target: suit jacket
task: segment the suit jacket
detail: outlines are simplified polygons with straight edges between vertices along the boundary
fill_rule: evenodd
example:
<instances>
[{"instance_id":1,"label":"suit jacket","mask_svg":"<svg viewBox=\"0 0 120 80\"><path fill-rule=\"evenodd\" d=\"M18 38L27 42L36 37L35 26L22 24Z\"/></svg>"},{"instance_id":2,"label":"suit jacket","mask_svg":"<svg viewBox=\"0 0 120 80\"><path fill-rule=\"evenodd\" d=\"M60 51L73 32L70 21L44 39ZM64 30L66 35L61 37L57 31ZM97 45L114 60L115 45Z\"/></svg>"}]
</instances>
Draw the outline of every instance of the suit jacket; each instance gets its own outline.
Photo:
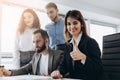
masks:
<instances>
[{"instance_id":1,"label":"suit jacket","mask_svg":"<svg viewBox=\"0 0 120 80\"><path fill-rule=\"evenodd\" d=\"M102 74L102 69L103 71L102 65L101 58L100 60L101 53L98 45L96 41L88 36L87 36L83 33L81 38L81 42L80 40L78 47L80 51L86 55L86 60L84 65L83 63L82 65L81 60L73 61L73 60L70 55L70 52L73 51L73 47L72 43L68 43L67 46L69 47L66 47L66 50L63 50L67 53L64 56L64 58L62 62L60 64L58 68L58 70L59 70L61 74L66 75L64 74L69 73L69 77L72 78L87 80L98 80L100 75Z\"/></svg>"},{"instance_id":2,"label":"suit jacket","mask_svg":"<svg viewBox=\"0 0 120 80\"><path fill-rule=\"evenodd\" d=\"M10 70L12 71L12 75L21 75L31 73L37 75L39 75L39 70L40 72L38 65L39 65L40 57L41 59L41 54L39 53L35 53L35 55L33 57L32 61L26 65L17 70ZM55 50L49 49L49 56L48 69L48 74L51 74L51 72L57 69L59 64L63 58L63 51L57 50Z\"/></svg>"}]
</instances>

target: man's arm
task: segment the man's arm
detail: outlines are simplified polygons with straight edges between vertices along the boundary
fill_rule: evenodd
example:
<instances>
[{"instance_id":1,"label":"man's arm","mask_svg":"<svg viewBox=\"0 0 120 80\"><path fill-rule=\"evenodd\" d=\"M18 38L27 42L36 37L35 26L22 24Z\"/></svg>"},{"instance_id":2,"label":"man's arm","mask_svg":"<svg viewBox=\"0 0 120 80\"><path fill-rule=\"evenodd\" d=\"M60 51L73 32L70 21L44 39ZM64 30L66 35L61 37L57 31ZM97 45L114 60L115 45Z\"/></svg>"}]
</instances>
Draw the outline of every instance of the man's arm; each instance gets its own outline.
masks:
<instances>
[{"instance_id":1,"label":"man's arm","mask_svg":"<svg viewBox=\"0 0 120 80\"><path fill-rule=\"evenodd\" d=\"M26 65L19 69L15 70L7 70L4 68L2 68L2 70L0 72L3 73L4 76L10 76L21 75L30 73L32 70L32 66L31 61L30 63Z\"/></svg>"},{"instance_id":2,"label":"man's arm","mask_svg":"<svg viewBox=\"0 0 120 80\"><path fill-rule=\"evenodd\" d=\"M27 74L32 72L32 60L31 62L27 64L19 69L15 70L11 70L12 73L11 74L12 76L16 75L20 75Z\"/></svg>"}]
</instances>

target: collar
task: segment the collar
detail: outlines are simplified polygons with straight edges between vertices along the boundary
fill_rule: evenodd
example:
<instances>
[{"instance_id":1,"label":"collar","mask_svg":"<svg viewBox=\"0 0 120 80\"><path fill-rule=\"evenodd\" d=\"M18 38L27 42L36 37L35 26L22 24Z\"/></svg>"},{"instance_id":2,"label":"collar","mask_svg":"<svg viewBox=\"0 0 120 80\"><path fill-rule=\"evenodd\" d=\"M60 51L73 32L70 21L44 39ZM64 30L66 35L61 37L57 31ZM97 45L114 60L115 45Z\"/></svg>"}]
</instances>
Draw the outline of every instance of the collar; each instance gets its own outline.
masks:
<instances>
[{"instance_id":1,"label":"collar","mask_svg":"<svg viewBox=\"0 0 120 80\"><path fill-rule=\"evenodd\" d=\"M78 45L81 39L83 32L82 34L82 30L78 37L76 41L75 39L75 41L77 44ZM73 37L70 42L71 43L74 45L74 41Z\"/></svg>"}]
</instances>

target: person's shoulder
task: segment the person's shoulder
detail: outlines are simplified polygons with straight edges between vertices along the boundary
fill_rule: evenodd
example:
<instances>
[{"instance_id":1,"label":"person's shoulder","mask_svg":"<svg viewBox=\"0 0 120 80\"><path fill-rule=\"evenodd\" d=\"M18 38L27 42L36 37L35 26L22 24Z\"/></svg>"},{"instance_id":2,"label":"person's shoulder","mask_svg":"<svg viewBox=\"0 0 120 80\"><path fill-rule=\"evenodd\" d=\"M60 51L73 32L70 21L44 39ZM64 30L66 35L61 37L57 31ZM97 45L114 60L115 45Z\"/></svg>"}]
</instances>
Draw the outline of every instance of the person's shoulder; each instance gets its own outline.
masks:
<instances>
[{"instance_id":1,"label":"person's shoulder","mask_svg":"<svg viewBox=\"0 0 120 80\"><path fill-rule=\"evenodd\" d=\"M86 39L88 42L88 44L92 43L90 44L96 44L97 43L98 44L96 40L93 38L89 36L87 36Z\"/></svg>"},{"instance_id":2,"label":"person's shoulder","mask_svg":"<svg viewBox=\"0 0 120 80\"><path fill-rule=\"evenodd\" d=\"M60 50L56 50L52 49L54 55L59 55L64 54L64 51Z\"/></svg>"},{"instance_id":3,"label":"person's shoulder","mask_svg":"<svg viewBox=\"0 0 120 80\"><path fill-rule=\"evenodd\" d=\"M34 56L38 56L38 53L36 52L35 51Z\"/></svg>"},{"instance_id":4,"label":"person's shoulder","mask_svg":"<svg viewBox=\"0 0 120 80\"><path fill-rule=\"evenodd\" d=\"M64 19L60 18L60 22L64 23Z\"/></svg>"},{"instance_id":5,"label":"person's shoulder","mask_svg":"<svg viewBox=\"0 0 120 80\"><path fill-rule=\"evenodd\" d=\"M41 55L39 53L35 52L32 58L33 61L37 56Z\"/></svg>"},{"instance_id":6,"label":"person's shoulder","mask_svg":"<svg viewBox=\"0 0 120 80\"><path fill-rule=\"evenodd\" d=\"M59 19L62 21L64 21L64 19L62 18Z\"/></svg>"},{"instance_id":7,"label":"person's shoulder","mask_svg":"<svg viewBox=\"0 0 120 80\"><path fill-rule=\"evenodd\" d=\"M47 28L48 28L54 24L51 22L49 23L44 27Z\"/></svg>"},{"instance_id":8,"label":"person's shoulder","mask_svg":"<svg viewBox=\"0 0 120 80\"><path fill-rule=\"evenodd\" d=\"M54 50L53 48L54 53L58 53L59 54L64 52L61 50Z\"/></svg>"}]
</instances>

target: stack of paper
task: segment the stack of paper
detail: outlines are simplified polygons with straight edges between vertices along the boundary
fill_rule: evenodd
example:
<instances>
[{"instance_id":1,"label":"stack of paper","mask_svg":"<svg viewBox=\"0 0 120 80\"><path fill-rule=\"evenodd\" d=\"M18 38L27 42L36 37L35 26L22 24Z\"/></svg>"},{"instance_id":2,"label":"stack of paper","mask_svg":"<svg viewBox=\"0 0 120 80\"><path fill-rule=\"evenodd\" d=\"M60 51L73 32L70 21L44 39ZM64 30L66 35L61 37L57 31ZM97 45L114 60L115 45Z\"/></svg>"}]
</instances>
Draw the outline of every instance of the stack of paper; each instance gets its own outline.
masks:
<instances>
[{"instance_id":1,"label":"stack of paper","mask_svg":"<svg viewBox=\"0 0 120 80\"><path fill-rule=\"evenodd\" d=\"M19 75L21 76L16 76L4 77L0 77L0 80L52 80L52 78L50 77L40 76L36 75L38 76L34 75Z\"/></svg>"}]
</instances>

